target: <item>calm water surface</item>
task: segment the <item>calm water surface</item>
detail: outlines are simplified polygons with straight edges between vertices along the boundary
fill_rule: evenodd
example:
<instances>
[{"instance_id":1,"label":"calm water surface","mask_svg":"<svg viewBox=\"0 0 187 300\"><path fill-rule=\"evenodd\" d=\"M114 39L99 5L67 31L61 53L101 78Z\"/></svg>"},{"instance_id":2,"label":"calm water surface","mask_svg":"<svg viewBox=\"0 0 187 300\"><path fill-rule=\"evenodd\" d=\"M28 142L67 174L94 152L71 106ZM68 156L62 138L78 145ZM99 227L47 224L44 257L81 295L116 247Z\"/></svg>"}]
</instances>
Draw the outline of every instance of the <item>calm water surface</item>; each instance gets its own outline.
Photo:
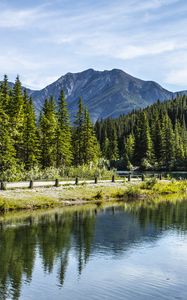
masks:
<instances>
[{"instance_id":1,"label":"calm water surface","mask_svg":"<svg viewBox=\"0 0 187 300\"><path fill-rule=\"evenodd\" d=\"M52 299L78 300L91 299L113 300L128 299L132 300L161 299L187 299L187 200L177 203L151 204L147 205L140 203L125 205L114 205L110 207L100 207L94 206L64 209L22 216L17 215L10 217L0 218L0 299L37 299L41 300Z\"/></svg>"}]
</instances>

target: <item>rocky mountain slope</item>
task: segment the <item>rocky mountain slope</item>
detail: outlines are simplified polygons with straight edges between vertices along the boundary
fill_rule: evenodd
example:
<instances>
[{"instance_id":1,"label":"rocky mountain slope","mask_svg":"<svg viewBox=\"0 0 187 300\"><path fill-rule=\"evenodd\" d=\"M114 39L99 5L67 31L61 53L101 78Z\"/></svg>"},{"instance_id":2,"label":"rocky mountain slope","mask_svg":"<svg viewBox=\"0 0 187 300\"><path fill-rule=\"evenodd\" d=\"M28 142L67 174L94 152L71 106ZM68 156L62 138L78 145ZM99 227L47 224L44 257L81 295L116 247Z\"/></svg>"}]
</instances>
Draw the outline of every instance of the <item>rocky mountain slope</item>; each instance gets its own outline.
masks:
<instances>
[{"instance_id":1,"label":"rocky mountain slope","mask_svg":"<svg viewBox=\"0 0 187 300\"><path fill-rule=\"evenodd\" d=\"M38 91L29 91L29 94L32 95L37 111L40 111L46 98L53 96L57 99L62 88L64 90L70 111L71 117L76 113L78 98L81 96L85 105L88 107L93 121L95 121L99 118L116 117L122 114L126 114L134 109L142 108L151 104L158 100L162 101L173 98L177 95L165 89L155 82L141 80L130 75L119 69L114 69L110 71L96 71L92 69L87 70L79 73L68 73L43 89ZM178 93L186 93L186 91Z\"/></svg>"}]
</instances>

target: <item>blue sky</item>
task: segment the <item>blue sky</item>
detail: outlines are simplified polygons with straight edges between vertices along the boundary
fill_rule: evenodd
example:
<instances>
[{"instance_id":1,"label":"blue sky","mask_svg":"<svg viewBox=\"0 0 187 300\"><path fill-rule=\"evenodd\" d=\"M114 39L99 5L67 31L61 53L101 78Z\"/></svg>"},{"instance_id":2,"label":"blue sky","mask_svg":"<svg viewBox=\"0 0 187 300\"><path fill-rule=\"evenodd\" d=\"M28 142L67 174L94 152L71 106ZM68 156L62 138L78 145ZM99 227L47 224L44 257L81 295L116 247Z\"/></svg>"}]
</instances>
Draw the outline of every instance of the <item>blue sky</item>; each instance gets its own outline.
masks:
<instances>
[{"instance_id":1,"label":"blue sky","mask_svg":"<svg viewBox=\"0 0 187 300\"><path fill-rule=\"evenodd\" d=\"M0 73L1 77L6 73L13 82L18 73L24 85L37 89L42 88L68 72L78 72L88 68L93 68L97 70L104 70L119 68L134 76L147 80L155 80L166 88L174 91L178 90L187 89L187 0L181 0L91 0L0 0Z\"/></svg>"}]
</instances>

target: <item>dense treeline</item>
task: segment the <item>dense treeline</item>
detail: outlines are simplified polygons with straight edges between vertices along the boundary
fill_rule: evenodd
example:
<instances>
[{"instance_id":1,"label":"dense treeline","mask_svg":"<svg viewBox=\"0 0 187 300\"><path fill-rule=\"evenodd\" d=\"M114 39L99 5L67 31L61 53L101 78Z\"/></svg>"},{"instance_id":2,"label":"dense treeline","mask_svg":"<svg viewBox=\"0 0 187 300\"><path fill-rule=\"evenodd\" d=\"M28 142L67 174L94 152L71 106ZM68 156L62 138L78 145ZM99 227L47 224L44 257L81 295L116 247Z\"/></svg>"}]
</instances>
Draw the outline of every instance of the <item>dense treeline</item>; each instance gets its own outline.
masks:
<instances>
[{"instance_id":1,"label":"dense treeline","mask_svg":"<svg viewBox=\"0 0 187 300\"><path fill-rule=\"evenodd\" d=\"M116 119L108 119L97 121L95 125L96 134L101 146L102 155L106 158L114 161L118 160L118 162L122 168L130 169L137 165L143 169L155 168L153 169L185 169L187 165L187 131L186 127L187 117L187 96L178 96L176 99L168 101L162 103L159 101L147 108L133 112L125 116L121 116Z\"/></svg>"},{"instance_id":2,"label":"dense treeline","mask_svg":"<svg viewBox=\"0 0 187 300\"><path fill-rule=\"evenodd\" d=\"M37 119L31 96L29 97L26 90L23 90L18 76L12 89L9 87L7 75L0 85L0 166L1 178L3 178L3 174L9 172L15 172L15 170L30 170L36 166L44 169L49 167L53 167L57 168L71 166L71 165L78 166L91 163L96 161L100 155L100 151L99 146L89 114L88 110L84 108L81 97L79 100L77 113L75 117L74 126L70 125L69 116L63 90L57 102L53 97L46 99L39 117Z\"/></svg>"},{"instance_id":3,"label":"dense treeline","mask_svg":"<svg viewBox=\"0 0 187 300\"><path fill-rule=\"evenodd\" d=\"M78 102L78 106L73 125L70 122L66 101L62 90L59 99L50 98L46 100L38 118L32 102L32 98L28 96L27 92L22 87L18 76L12 89L10 86L6 75L0 85L0 169L1 179L10 178L9 174L13 174L27 170L33 170L36 166L44 170L52 167L57 168L67 168L71 166L84 166L96 162L102 157L111 162L111 166L119 166L123 169L131 169L138 166L144 169L185 169L187 165L187 131L186 127L187 117L187 96L180 96L173 100L161 103L160 101L143 110L134 111L127 115L121 116L116 119L109 119L97 121L94 128L91 121L88 110L84 107L81 97Z\"/></svg>"}]
</instances>

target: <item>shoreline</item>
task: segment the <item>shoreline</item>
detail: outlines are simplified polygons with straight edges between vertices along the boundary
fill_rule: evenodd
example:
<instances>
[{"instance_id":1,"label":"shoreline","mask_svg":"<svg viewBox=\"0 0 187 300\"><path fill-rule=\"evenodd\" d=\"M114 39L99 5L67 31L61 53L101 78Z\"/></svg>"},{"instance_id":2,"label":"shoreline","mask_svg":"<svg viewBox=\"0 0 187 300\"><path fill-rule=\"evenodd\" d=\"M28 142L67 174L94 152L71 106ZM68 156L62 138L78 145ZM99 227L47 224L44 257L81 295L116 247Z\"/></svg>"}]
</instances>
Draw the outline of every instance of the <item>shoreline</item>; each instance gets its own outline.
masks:
<instances>
[{"instance_id":1,"label":"shoreline","mask_svg":"<svg viewBox=\"0 0 187 300\"><path fill-rule=\"evenodd\" d=\"M56 187L39 187L32 189L15 189L3 191L0 192L0 212L3 213L7 211L18 210L27 210L29 209L34 210L43 208L56 207L70 206L77 205L83 205L89 203L96 203L100 201L109 201L110 197L111 199L117 198L117 194L122 194L126 187L124 187L124 183L120 182L121 183L93 184L64 186Z\"/></svg>"},{"instance_id":2,"label":"shoreline","mask_svg":"<svg viewBox=\"0 0 187 300\"><path fill-rule=\"evenodd\" d=\"M40 187L32 189L18 189L2 191L0 193L0 213L2 214L10 211L31 210L60 207L80 205L91 204L100 204L104 202L119 201L124 201L124 203L131 201L162 198L181 197L187 197L187 181L170 181L168 180L158 181L149 180L144 182L123 182L92 184L86 184L69 186L51 187Z\"/></svg>"}]
</instances>

